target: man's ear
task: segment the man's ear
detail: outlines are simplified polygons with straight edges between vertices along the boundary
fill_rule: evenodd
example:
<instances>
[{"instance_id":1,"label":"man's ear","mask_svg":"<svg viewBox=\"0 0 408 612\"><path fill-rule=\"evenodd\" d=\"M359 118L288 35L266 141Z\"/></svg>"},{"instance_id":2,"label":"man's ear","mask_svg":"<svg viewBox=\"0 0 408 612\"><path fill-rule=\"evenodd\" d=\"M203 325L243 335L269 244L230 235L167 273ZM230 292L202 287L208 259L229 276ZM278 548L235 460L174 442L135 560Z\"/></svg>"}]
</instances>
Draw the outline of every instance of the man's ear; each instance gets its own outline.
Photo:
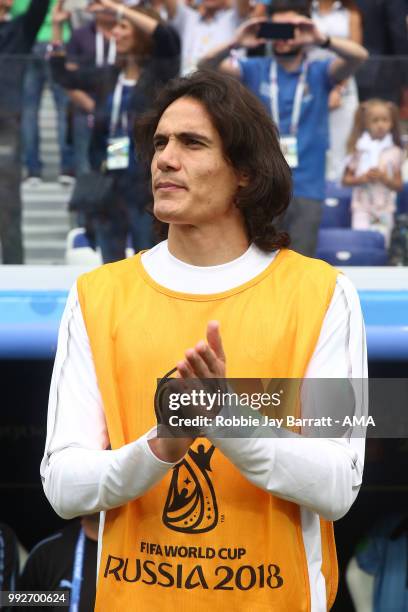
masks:
<instances>
[{"instance_id":1,"label":"man's ear","mask_svg":"<svg viewBox=\"0 0 408 612\"><path fill-rule=\"evenodd\" d=\"M238 182L238 186L241 187L245 187L249 184L250 180L250 176L249 173L245 172L238 172L237 174Z\"/></svg>"}]
</instances>

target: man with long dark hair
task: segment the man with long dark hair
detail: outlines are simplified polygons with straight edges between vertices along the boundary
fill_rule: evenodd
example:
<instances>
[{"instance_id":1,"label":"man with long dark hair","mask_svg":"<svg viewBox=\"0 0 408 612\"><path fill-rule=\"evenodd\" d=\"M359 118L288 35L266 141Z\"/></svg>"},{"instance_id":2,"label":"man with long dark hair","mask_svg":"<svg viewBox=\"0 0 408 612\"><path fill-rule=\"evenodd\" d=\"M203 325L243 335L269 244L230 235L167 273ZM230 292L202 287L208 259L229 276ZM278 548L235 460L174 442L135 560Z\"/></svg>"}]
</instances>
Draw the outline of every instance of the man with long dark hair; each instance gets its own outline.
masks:
<instances>
[{"instance_id":1,"label":"man with long dark hair","mask_svg":"<svg viewBox=\"0 0 408 612\"><path fill-rule=\"evenodd\" d=\"M276 129L259 101L235 79L213 73L200 73L168 83L137 128L137 148L151 163L154 215L168 233L168 239L128 260L108 265L82 276L71 291L61 327L50 398L46 447L41 469L45 493L56 511L65 518L103 510L96 610L218 610L226 605L234 611L281 609L322 611L330 608L336 593L337 577L332 521L346 514L361 485L364 445L360 439L218 438L214 430L206 430L206 438L183 430L180 438L158 437L155 416L163 407L156 390L157 381L171 371L186 385L198 378L242 378L363 377L366 373L365 335L357 294L348 280L326 264L288 250L288 235L278 232L274 222L291 200L290 170L280 150Z\"/></svg>"}]
</instances>

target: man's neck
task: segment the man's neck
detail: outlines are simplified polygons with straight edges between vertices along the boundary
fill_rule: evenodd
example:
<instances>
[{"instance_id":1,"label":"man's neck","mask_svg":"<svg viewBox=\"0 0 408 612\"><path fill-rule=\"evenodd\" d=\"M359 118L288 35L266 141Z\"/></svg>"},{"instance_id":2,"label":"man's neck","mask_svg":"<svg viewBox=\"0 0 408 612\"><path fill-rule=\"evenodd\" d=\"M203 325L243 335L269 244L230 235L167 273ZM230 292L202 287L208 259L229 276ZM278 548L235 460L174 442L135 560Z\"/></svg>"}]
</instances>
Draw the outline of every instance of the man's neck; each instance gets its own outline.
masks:
<instances>
[{"instance_id":1,"label":"man's neck","mask_svg":"<svg viewBox=\"0 0 408 612\"><path fill-rule=\"evenodd\" d=\"M4 8L0 8L0 23L7 20L8 18L8 10Z\"/></svg>"},{"instance_id":2,"label":"man's neck","mask_svg":"<svg viewBox=\"0 0 408 612\"><path fill-rule=\"evenodd\" d=\"M182 261L191 265L203 267L220 265L236 259L246 252L249 246L249 242L244 227L230 228L228 232L220 226L214 227L201 228L185 225L171 224L169 229L168 242L169 251L173 256Z\"/></svg>"},{"instance_id":3,"label":"man's neck","mask_svg":"<svg viewBox=\"0 0 408 612\"><path fill-rule=\"evenodd\" d=\"M285 71L289 72L293 72L299 69L302 63L304 58L304 52L300 52L295 56L286 56L275 55L276 61Z\"/></svg>"}]
</instances>

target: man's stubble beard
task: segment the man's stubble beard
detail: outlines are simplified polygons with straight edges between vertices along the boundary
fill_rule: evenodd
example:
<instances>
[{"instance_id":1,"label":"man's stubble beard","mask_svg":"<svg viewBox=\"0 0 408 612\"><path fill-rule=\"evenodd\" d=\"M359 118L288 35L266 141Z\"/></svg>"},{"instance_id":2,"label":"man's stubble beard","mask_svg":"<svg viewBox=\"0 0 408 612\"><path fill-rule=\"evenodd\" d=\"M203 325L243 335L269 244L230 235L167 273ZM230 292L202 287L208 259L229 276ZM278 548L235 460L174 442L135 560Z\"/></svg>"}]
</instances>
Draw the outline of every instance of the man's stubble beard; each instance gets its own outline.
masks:
<instances>
[{"instance_id":1,"label":"man's stubble beard","mask_svg":"<svg viewBox=\"0 0 408 612\"><path fill-rule=\"evenodd\" d=\"M301 51L298 49L294 49L290 51L284 52L279 52L275 50L277 49L273 49L273 54L278 58L286 59L284 58L293 58L299 55L300 55Z\"/></svg>"}]
</instances>

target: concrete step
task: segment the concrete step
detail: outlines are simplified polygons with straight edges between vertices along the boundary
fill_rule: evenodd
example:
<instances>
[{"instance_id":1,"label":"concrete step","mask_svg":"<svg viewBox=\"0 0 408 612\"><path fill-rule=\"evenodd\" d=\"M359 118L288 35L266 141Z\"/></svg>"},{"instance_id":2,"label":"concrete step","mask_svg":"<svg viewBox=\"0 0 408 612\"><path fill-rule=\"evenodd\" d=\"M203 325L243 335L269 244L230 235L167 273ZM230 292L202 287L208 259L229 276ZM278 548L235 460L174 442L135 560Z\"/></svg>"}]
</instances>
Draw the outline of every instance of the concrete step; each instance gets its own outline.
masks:
<instances>
[{"instance_id":1,"label":"concrete step","mask_svg":"<svg viewBox=\"0 0 408 612\"><path fill-rule=\"evenodd\" d=\"M64 222L69 218L69 213L62 209L60 210L32 210L24 209L23 212L23 222L35 224L45 222L55 223Z\"/></svg>"},{"instance_id":2,"label":"concrete step","mask_svg":"<svg viewBox=\"0 0 408 612\"><path fill-rule=\"evenodd\" d=\"M57 249L44 249L40 251L36 249L33 250L25 248L25 263L28 265L65 265L65 250Z\"/></svg>"},{"instance_id":3,"label":"concrete step","mask_svg":"<svg viewBox=\"0 0 408 612\"><path fill-rule=\"evenodd\" d=\"M63 240L49 237L41 240L34 238L30 238L25 241L25 245L27 249L35 249L42 248L46 250L53 249L60 249L63 243L65 248L65 243Z\"/></svg>"},{"instance_id":4,"label":"concrete step","mask_svg":"<svg viewBox=\"0 0 408 612\"><path fill-rule=\"evenodd\" d=\"M47 132L55 129L57 125L57 115L52 112L48 112L46 113L40 114L40 124L42 132L45 133Z\"/></svg>"},{"instance_id":5,"label":"concrete step","mask_svg":"<svg viewBox=\"0 0 408 612\"><path fill-rule=\"evenodd\" d=\"M60 156L57 135L57 115L53 98L50 91L46 88L42 99L39 116L40 140L40 152L43 165L43 176L46 180L36 187L29 187L23 183L21 191L23 206L23 232L26 264L35 265L59 265L65 263L66 238L70 228L70 215L67 209L73 186L68 187L60 185L57 180L60 170Z\"/></svg>"},{"instance_id":6,"label":"concrete step","mask_svg":"<svg viewBox=\"0 0 408 612\"><path fill-rule=\"evenodd\" d=\"M25 245L25 261L28 265L32 265L35 263L46 265L47 264L54 264L63 265L65 262L65 245L59 244L55 246L44 246L40 247L35 245L33 246L29 243Z\"/></svg>"},{"instance_id":7,"label":"concrete step","mask_svg":"<svg viewBox=\"0 0 408 612\"><path fill-rule=\"evenodd\" d=\"M31 184L27 181L23 181L21 185L21 189L22 195L37 195L42 193L46 194L69 194L73 188L74 184L66 185L61 184L58 179L51 181L47 181L43 179L35 184Z\"/></svg>"},{"instance_id":8,"label":"concrete step","mask_svg":"<svg viewBox=\"0 0 408 612\"><path fill-rule=\"evenodd\" d=\"M44 238L46 239L51 238L61 240L65 240L66 237L71 228L68 222L58 223L44 223L33 225L35 224L23 222L22 229L25 239L40 239Z\"/></svg>"},{"instance_id":9,"label":"concrete step","mask_svg":"<svg viewBox=\"0 0 408 612\"><path fill-rule=\"evenodd\" d=\"M29 266L60 266L65 265L65 259L60 259L59 255L57 258L29 256L28 258L26 253L25 259L25 263Z\"/></svg>"},{"instance_id":10,"label":"concrete step","mask_svg":"<svg viewBox=\"0 0 408 612\"><path fill-rule=\"evenodd\" d=\"M25 211L27 208L31 211L39 212L43 212L45 213L49 211L51 212L56 211L64 211L68 215L67 205L65 202L45 201L24 202Z\"/></svg>"},{"instance_id":11,"label":"concrete step","mask_svg":"<svg viewBox=\"0 0 408 612\"><path fill-rule=\"evenodd\" d=\"M42 157L43 168L42 175L44 180L48 181L56 181L60 172L60 156L55 154L50 155L46 155ZM50 179L46 178L52 171L54 178Z\"/></svg>"},{"instance_id":12,"label":"concrete step","mask_svg":"<svg viewBox=\"0 0 408 612\"><path fill-rule=\"evenodd\" d=\"M48 111L40 113L39 118L39 124L42 131L48 131L52 129L56 129L58 122L58 118L56 113L53 108Z\"/></svg>"},{"instance_id":13,"label":"concrete step","mask_svg":"<svg viewBox=\"0 0 408 612\"><path fill-rule=\"evenodd\" d=\"M49 156L45 155L42 159L43 166L42 175L44 180L48 181L49 180L56 181L60 172L60 159L59 155L54 154ZM51 174L54 178L46 178Z\"/></svg>"},{"instance_id":14,"label":"concrete step","mask_svg":"<svg viewBox=\"0 0 408 612\"><path fill-rule=\"evenodd\" d=\"M57 115L52 94L47 87L44 91L41 103L39 115L40 145L40 155L43 166L43 177L47 179L51 179L58 176L60 168L60 155L57 135L58 131L57 124Z\"/></svg>"},{"instance_id":15,"label":"concrete step","mask_svg":"<svg viewBox=\"0 0 408 612\"><path fill-rule=\"evenodd\" d=\"M45 165L42 173L44 180L49 181L54 181L58 178L59 172L59 166L57 166Z\"/></svg>"},{"instance_id":16,"label":"concrete step","mask_svg":"<svg viewBox=\"0 0 408 612\"><path fill-rule=\"evenodd\" d=\"M45 190L39 187L36 187L29 190L22 190L22 198L24 206L31 207L35 204L44 204L44 208L49 208L49 205L55 204L57 208L65 207L69 201L71 196L72 190L71 188L65 188L50 190Z\"/></svg>"},{"instance_id":17,"label":"concrete step","mask_svg":"<svg viewBox=\"0 0 408 612\"><path fill-rule=\"evenodd\" d=\"M41 241L41 244L50 239L65 242L66 236L70 229L68 224L60 224L56 225L40 225L36 226L32 225L23 225L23 234L26 241L30 241L31 239Z\"/></svg>"},{"instance_id":18,"label":"concrete step","mask_svg":"<svg viewBox=\"0 0 408 612\"><path fill-rule=\"evenodd\" d=\"M49 138L42 138L41 143L40 150L41 150L49 154L59 152L59 148L58 144L53 135L49 134Z\"/></svg>"},{"instance_id":19,"label":"concrete step","mask_svg":"<svg viewBox=\"0 0 408 612\"><path fill-rule=\"evenodd\" d=\"M23 181L21 187L23 196L25 194L31 195L32 194L37 195L42 193L47 194L55 194L60 195L65 194L70 194L70 193L74 186L74 183L69 185L61 184L58 179L51 181L47 181L43 179L42 181L33 185L27 182Z\"/></svg>"},{"instance_id":20,"label":"concrete step","mask_svg":"<svg viewBox=\"0 0 408 612\"><path fill-rule=\"evenodd\" d=\"M60 165L60 154L58 149L56 145L51 148L43 147L40 148L40 158L44 169L44 166L51 165L59 167Z\"/></svg>"}]
</instances>

